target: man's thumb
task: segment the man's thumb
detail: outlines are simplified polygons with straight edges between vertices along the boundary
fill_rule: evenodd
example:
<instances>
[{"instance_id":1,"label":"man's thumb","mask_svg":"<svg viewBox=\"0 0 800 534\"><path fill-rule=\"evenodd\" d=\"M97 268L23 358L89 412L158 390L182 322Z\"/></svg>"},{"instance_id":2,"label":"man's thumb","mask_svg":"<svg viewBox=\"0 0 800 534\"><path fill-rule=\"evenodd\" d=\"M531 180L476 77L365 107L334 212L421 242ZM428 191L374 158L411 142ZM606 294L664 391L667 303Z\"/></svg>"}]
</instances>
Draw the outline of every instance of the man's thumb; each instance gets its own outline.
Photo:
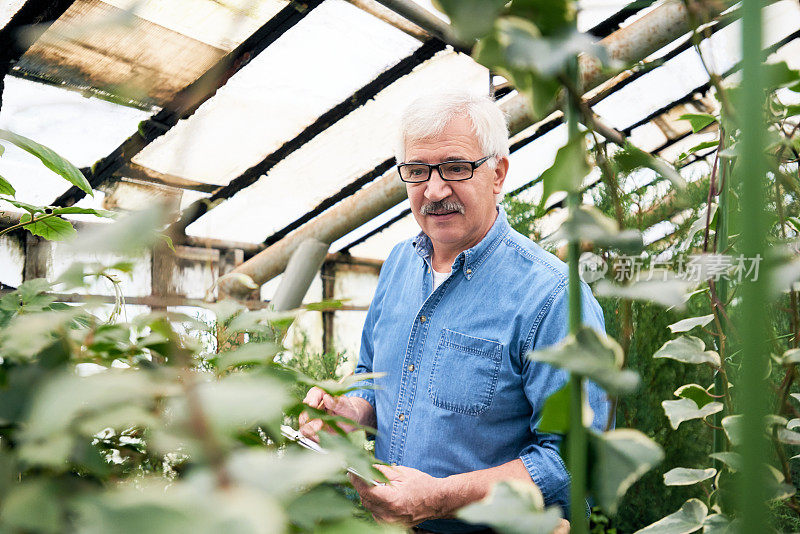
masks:
<instances>
[{"instance_id":1,"label":"man's thumb","mask_svg":"<svg viewBox=\"0 0 800 534\"><path fill-rule=\"evenodd\" d=\"M336 399L332 396L326 393L323 397L323 403L326 410L331 413L335 410L337 404Z\"/></svg>"}]
</instances>

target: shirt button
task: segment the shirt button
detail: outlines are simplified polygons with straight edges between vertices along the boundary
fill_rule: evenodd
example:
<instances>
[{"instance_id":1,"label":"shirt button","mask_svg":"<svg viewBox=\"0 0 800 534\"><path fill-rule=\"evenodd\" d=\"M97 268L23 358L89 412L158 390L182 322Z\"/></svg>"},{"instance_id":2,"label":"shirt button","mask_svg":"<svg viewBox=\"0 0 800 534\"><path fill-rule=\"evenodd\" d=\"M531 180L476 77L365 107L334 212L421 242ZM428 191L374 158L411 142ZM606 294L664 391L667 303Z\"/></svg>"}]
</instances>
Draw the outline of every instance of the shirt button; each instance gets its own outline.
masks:
<instances>
[{"instance_id":1,"label":"shirt button","mask_svg":"<svg viewBox=\"0 0 800 534\"><path fill-rule=\"evenodd\" d=\"M397 465L397 463L396 462L393 462L392 461L391 466L396 467Z\"/></svg>"},{"instance_id":2,"label":"shirt button","mask_svg":"<svg viewBox=\"0 0 800 534\"><path fill-rule=\"evenodd\" d=\"M472 270L471 269L467 269L466 272L468 275L471 274L472 274Z\"/></svg>"},{"instance_id":3,"label":"shirt button","mask_svg":"<svg viewBox=\"0 0 800 534\"><path fill-rule=\"evenodd\" d=\"M408 371L411 372L413 372L415 368L416 367L412 364L411 363L408 367Z\"/></svg>"},{"instance_id":4,"label":"shirt button","mask_svg":"<svg viewBox=\"0 0 800 534\"><path fill-rule=\"evenodd\" d=\"M400 421L404 421L405 417L403 413L402 413L400 414L399 414L398 418Z\"/></svg>"},{"instance_id":5,"label":"shirt button","mask_svg":"<svg viewBox=\"0 0 800 534\"><path fill-rule=\"evenodd\" d=\"M427 320L426 316L422 315L424 316L420 316L420 322L423 323Z\"/></svg>"}]
</instances>

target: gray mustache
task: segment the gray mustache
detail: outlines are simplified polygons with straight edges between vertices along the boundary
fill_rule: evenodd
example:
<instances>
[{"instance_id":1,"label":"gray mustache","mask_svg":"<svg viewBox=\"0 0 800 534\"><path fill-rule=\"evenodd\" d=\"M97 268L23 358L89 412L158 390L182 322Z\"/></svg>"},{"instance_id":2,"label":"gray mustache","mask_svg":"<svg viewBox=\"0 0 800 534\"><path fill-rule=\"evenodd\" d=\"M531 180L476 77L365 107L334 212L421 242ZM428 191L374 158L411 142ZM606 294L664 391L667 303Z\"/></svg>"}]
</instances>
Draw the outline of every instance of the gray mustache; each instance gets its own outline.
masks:
<instances>
[{"instance_id":1,"label":"gray mustache","mask_svg":"<svg viewBox=\"0 0 800 534\"><path fill-rule=\"evenodd\" d=\"M450 200L441 200L443 201L432 202L425 204L420 208L420 212L422 215L437 214L452 212L464 213L464 206L458 202Z\"/></svg>"}]
</instances>

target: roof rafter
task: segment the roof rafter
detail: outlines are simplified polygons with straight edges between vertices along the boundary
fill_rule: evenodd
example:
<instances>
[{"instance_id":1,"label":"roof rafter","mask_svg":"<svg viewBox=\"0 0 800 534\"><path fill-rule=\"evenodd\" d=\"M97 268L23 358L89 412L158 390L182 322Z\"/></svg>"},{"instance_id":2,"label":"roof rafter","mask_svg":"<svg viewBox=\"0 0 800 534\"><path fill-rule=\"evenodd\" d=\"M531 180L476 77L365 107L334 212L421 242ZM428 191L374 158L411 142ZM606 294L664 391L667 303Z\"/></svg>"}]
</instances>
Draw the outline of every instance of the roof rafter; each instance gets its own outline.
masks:
<instances>
[{"instance_id":1,"label":"roof rafter","mask_svg":"<svg viewBox=\"0 0 800 534\"><path fill-rule=\"evenodd\" d=\"M335 194L325 199L312 209L279 230L270 235L264 240L264 244L268 246L278 241L291 232L318 215L336 203L359 190L363 186L385 173L394 163L394 158L389 158ZM589 30L588 31L591 35L601 38L606 36L616 30L622 22L643 8L653 3L654 0L638 0L626 6ZM562 121L557 121L550 124L545 124L534 133L537 137L555 128ZM531 142L534 137L519 141L511 146L512 152ZM351 2L360 7L364 7L358 2ZM379 3L388 6L388 3L381 2ZM496 98L500 98L501 94L496 94ZM366 235L360 239L366 239ZM356 245L350 244L349 247Z\"/></svg>"},{"instance_id":2,"label":"roof rafter","mask_svg":"<svg viewBox=\"0 0 800 534\"><path fill-rule=\"evenodd\" d=\"M138 130L110 154L96 163L87 175L87 179L94 189L112 178L118 170L154 140L168 131L181 120L190 116L235 74L282 35L302 20L308 13L321 4L323 0L306 0L302 2L293 0L249 37L196 80L179 92L175 96L162 110L140 124ZM86 195L74 185L52 203L57 206L71 206Z\"/></svg>"},{"instance_id":3,"label":"roof rafter","mask_svg":"<svg viewBox=\"0 0 800 534\"><path fill-rule=\"evenodd\" d=\"M2 96L4 85L3 78L33 43L18 38L20 31L35 24L37 30L44 31L68 9L74 0L27 0L0 31L0 81L0 107L2 107Z\"/></svg>"}]
</instances>

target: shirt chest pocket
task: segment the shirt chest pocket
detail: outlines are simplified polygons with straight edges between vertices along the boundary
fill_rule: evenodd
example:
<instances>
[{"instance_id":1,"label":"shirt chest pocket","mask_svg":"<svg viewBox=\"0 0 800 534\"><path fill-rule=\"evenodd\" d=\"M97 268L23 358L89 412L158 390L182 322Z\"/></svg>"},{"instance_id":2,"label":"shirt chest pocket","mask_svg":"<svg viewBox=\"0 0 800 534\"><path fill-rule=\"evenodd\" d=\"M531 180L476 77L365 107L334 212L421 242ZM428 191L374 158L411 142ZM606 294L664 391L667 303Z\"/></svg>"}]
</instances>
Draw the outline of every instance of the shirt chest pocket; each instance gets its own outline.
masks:
<instances>
[{"instance_id":1,"label":"shirt chest pocket","mask_svg":"<svg viewBox=\"0 0 800 534\"><path fill-rule=\"evenodd\" d=\"M455 412L470 415L478 415L486 411L492 403L495 391L502 358L502 345L498 342L470 336L444 328L435 352L428 390L429 395L436 406Z\"/></svg>"}]
</instances>

